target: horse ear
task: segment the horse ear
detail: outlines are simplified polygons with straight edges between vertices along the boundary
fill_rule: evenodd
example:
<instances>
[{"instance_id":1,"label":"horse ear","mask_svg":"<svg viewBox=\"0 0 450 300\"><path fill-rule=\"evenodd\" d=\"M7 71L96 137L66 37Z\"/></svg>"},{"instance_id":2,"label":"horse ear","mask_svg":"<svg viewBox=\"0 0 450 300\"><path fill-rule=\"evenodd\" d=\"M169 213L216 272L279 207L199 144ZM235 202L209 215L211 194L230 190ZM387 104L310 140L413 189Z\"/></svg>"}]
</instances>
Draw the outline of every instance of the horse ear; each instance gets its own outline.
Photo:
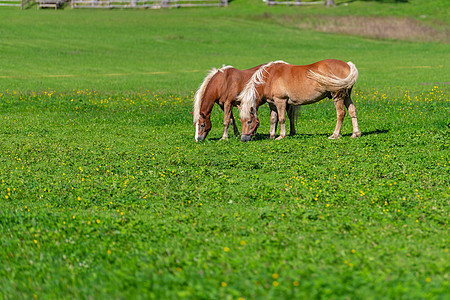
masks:
<instances>
[{"instance_id":1,"label":"horse ear","mask_svg":"<svg viewBox=\"0 0 450 300\"><path fill-rule=\"evenodd\" d=\"M194 115L193 112L189 111L190 114L193 115Z\"/></svg>"}]
</instances>

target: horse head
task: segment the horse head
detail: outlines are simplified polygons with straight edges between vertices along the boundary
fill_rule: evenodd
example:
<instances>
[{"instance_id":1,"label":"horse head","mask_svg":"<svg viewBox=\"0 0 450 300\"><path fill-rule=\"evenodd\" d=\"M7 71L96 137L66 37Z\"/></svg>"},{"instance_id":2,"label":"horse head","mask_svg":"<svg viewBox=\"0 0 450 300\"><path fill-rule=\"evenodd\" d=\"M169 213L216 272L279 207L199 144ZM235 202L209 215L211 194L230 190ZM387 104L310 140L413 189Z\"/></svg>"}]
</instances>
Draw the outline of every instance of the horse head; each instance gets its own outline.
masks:
<instances>
[{"instance_id":1,"label":"horse head","mask_svg":"<svg viewBox=\"0 0 450 300\"><path fill-rule=\"evenodd\" d=\"M203 141L206 137L211 129L212 125L211 126L210 114L206 115L202 113L200 113L199 119L195 124L194 122L195 130L195 138L196 142L201 141Z\"/></svg>"},{"instance_id":2,"label":"horse head","mask_svg":"<svg viewBox=\"0 0 450 300\"><path fill-rule=\"evenodd\" d=\"M245 142L250 141L251 137L256 134L257 129L260 125L256 110L252 107L251 106L250 113L250 117L248 118L242 118L240 119L242 126L241 142Z\"/></svg>"}]
</instances>

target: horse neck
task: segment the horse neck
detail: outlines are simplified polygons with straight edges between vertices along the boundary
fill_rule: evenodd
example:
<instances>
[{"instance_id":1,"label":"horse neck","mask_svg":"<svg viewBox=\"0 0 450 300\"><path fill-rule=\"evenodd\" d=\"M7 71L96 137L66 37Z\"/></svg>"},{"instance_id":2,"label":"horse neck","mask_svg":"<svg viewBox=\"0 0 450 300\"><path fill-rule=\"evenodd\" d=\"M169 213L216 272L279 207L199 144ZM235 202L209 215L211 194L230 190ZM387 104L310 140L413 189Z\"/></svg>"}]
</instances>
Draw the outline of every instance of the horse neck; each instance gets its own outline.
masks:
<instances>
[{"instance_id":1,"label":"horse neck","mask_svg":"<svg viewBox=\"0 0 450 300\"><path fill-rule=\"evenodd\" d=\"M214 83L210 83L206 89L204 94L203 97L200 109L200 113L204 114L205 116L209 116L211 113L215 102L217 98L217 90Z\"/></svg>"},{"instance_id":2,"label":"horse neck","mask_svg":"<svg viewBox=\"0 0 450 300\"><path fill-rule=\"evenodd\" d=\"M267 87L267 83L262 84L264 85L260 85L256 86L256 93L255 104L257 109L262 105L266 103L267 101L266 93Z\"/></svg>"}]
</instances>

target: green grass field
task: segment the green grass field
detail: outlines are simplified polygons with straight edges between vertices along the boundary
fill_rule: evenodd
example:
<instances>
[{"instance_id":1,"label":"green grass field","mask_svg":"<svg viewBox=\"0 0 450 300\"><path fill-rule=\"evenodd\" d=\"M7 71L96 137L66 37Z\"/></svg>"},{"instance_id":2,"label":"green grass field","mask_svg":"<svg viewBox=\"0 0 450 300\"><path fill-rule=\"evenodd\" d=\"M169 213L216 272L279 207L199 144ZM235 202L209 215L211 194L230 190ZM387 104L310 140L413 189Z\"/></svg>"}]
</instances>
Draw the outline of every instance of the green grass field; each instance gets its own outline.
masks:
<instances>
[{"instance_id":1,"label":"green grass field","mask_svg":"<svg viewBox=\"0 0 450 300\"><path fill-rule=\"evenodd\" d=\"M335 14L341 16L385 16L410 17L445 33L449 25L448 13L442 11L446 1L410 1L406 3L380 3L376 1L356 1L329 9L322 7L266 7L261 1L232 1L228 7L168 10L47 10L0 8L0 299L118 298L201 299L447 299L449 287L448 225L450 190L450 136L449 43L404 41L301 30L296 22L283 23L284 16L319 18ZM351 140L351 119L345 118L341 140L328 140L336 121L334 105L329 100L303 107L297 126L298 135L279 141L269 140L269 109L265 106L260 109L261 126L253 142L241 143L238 137L221 142L223 113L218 109L213 110L213 128L205 142L195 143L191 114L193 94L210 68L230 64L242 69L279 59L295 64L305 64L326 58L352 60L361 72L353 93L363 137Z\"/></svg>"}]
</instances>

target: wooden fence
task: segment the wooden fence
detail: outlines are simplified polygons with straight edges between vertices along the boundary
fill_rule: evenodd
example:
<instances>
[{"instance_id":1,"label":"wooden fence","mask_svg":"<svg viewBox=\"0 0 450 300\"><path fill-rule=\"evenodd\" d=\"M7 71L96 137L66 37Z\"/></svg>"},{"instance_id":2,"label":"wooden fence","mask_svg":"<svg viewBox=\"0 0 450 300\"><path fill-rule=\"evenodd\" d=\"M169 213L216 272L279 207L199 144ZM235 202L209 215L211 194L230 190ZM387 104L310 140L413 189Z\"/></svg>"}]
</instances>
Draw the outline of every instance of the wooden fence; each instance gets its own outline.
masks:
<instances>
[{"instance_id":1,"label":"wooden fence","mask_svg":"<svg viewBox=\"0 0 450 300\"><path fill-rule=\"evenodd\" d=\"M72 0L71 3L72 8L150 8L150 9L186 7L203 6L228 6L228 0L147 0L80 0Z\"/></svg>"},{"instance_id":2,"label":"wooden fence","mask_svg":"<svg viewBox=\"0 0 450 300\"><path fill-rule=\"evenodd\" d=\"M29 0L0 0L0 6L8 6L21 7L21 9L23 9L28 7L35 1Z\"/></svg>"},{"instance_id":3,"label":"wooden fence","mask_svg":"<svg viewBox=\"0 0 450 300\"><path fill-rule=\"evenodd\" d=\"M53 8L55 9L62 8L65 2L69 1L67 0L35 0L37 3L38 9L43 8Z\"/></svg>"},{"instance_id":4,"label":"wooden fence","mask_svg":"<svg viewBox=\"0 0 450 300\"><path fill-rule=\"evenodd\" d=\"M21 7L22 10L29 7L35 2L38 8L53 8L57 9L63 7L64 3L70 2L72 8L148 8L152 9L185 7L206 6L228 6L228 0L0 0L0 6L10 6Z\"/></svg>"},{"instance_id":5,"label":"wooden fence","mask_svg":"<svg viewBox=\"0 0 450 300\"><path fill-rule=\"evenodd\" d=\"M323 0L321 1L312 1L292 0L267 0L264 2L267 2L267 5L271 6L280 4L287 5L297 6L306 5L314 5L318 4L325 5L326 3L327 2Z\"/></svg>"},{"instance_id":6,"label":"wooden fence","mask_svg":"<svg viewBox=\"0 0 450 300\"><path fill-rule=\"evenodd\" d=\"M65 2L71 2L71 7L74 8L144 8L157 9L161 8L207 6L228 6L228 0L0 0L0 6L14 6L21 7L21 9L27 8L33 4L31 3L36 3L38 8L52 7L56 9L62 7ZM325 4L326 0L319 1L297 0L264 0L269 6L282 4L297 6L306 5Z\"/></svg>"}]
</instances>

